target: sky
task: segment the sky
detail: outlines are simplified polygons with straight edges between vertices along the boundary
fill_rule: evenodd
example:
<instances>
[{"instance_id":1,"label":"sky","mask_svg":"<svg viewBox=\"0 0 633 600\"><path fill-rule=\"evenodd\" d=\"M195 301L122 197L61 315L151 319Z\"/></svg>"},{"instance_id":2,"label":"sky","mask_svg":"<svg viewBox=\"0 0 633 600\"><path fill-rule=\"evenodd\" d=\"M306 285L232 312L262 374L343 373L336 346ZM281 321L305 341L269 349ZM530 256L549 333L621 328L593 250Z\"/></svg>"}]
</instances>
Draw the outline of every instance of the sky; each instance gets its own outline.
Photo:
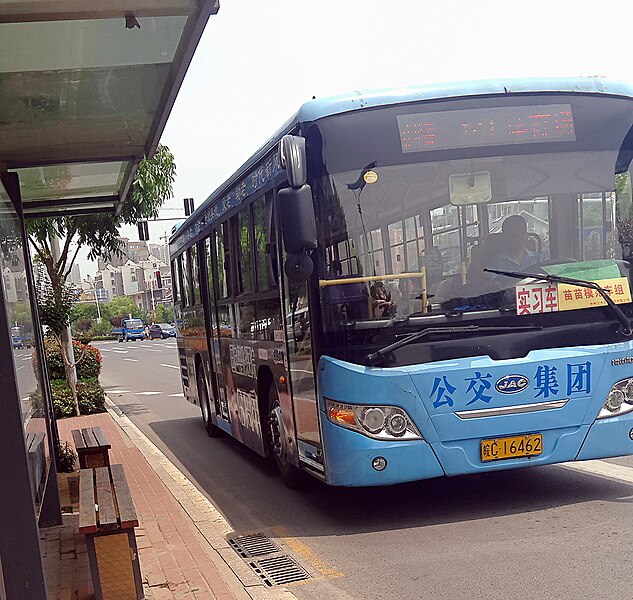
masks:
<instances>
[{"instance_id":1,"label":"sky","mask_svg":"<svg viewBox=\"0 0 633 600\"><path fill-rule=\"evenodd\" d=\"M161 138L174 154L177 170L173 198L165 203L161 219L183 215L183 197L193 197L197 207L236 170L308 100L353 91L468 80L531 77L604 76L633 84L633 3L628 1L574 2L566 0L533 0L529 2L480 0L322 0L221 0L218 14L210 17ZM162 243L161 236L168 235L176 221L150 223L150 243ZM97 266L80 253L81 277L94 274ZM122 228L122 235L138 240L136 227Z\"/></svg>"}]
</instances>

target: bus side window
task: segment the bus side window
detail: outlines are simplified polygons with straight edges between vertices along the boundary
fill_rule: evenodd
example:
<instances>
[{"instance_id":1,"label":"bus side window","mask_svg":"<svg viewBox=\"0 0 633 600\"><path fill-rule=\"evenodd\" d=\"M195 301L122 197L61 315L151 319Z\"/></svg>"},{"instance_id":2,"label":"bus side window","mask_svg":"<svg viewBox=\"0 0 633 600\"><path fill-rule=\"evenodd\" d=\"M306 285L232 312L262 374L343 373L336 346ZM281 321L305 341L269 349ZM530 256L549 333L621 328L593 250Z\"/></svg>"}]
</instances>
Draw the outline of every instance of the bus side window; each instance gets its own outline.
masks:
<instances>
[{"instance_id":1,"label":"bus side window","mask_svg":"<svg viewBox=\"0 0 633 600\"><path fill-rule=\"evenodd\" d=\"M216 257L218 269L217 271L219 298L226 298L230 296L232 291L231 276L231 268L228 220L221 225L221 229L217 231L216 240Z\"/></svg>"},{"instance_id":2,"label":"bus side window","mask_svg":"<svg viewBox=\"0 0 633 600\"><path fill-rule=\"evenodd\" d=\"M258 199L253 203L253 223L257 273L257 289L260 291L265 291L277 284L276 261L276 243L273 216L272 213L272 193L268 192L265 196Z\"/></svg>"},{"instance_id":3,"label":"bus side window","mask_svg":"<svg viewBox=\"0 0 633 600\"><path fill-rule=\"evenodd\" d=\"M180 277L182 296L182 306L184 307L191 304L190 272L189 269L189 252L178 257L178 269Z\"/></svg>"},{"instance_id":4,"label":"bus side window","mask_svg":"<svg viewBox=\"0 0 633 600\"><path fill-rule=\"evenodd\" d=\"M174 304L180 303L180 286L178 264L178 260L174 259L171 264L172 276L172 295Z\"/></svg>"},{"instance_id":5,"label":"bus side window","mask_svg":"<svg viewBox=\"0 0 633 600\"><path fill-rule=\"evenodd\" d=\"M239 259L237 263L238 287L238 293L249 293L253 292L253 266L251 244L251 229L250 206L247 206L237 215L231 220L235 222L235 230L237 234L236 243Z\"/></svg>"},{"instance_id":6,"label":"bus side window","mask_svg":"<svg viewBox=\"0 0 633 600\"><path fill-rule=\"evenodd\" d=\"M191 266L192 299L192 304L196 305L201 303L200 276L200 272L198 260L198 248L196 243L190 248L191 256L190 255Z\"/></svg>"}]
</instances>

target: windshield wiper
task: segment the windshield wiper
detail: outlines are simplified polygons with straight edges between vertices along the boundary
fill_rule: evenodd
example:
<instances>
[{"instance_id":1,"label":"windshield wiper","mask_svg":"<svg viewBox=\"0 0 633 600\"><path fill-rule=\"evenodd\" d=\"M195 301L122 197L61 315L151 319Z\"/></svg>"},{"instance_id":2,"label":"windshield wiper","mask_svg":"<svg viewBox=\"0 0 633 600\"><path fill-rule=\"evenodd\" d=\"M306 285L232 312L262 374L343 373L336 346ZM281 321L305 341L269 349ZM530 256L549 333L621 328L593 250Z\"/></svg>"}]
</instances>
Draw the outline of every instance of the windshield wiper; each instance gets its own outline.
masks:
<instances>
[{"instance_id":1,"label":"windshield wiper","mask_svg":"<svg viewBox=\"0 0 633 600\"><path fill-rule=\"evenodd\" d=\"M546 274L544 275L527 273L515 271L506 271L484 268L483 271L518 279L530 278L551 283L561 283L596 290L605 301L607 305L622 326L620 332L625 336L631 336L633 333L631 320L626 315L611 298L606 290L593 281Z\"/></svg>"},{"instance_id":2,"label":"windshield wiper","mask_svg":"<svg viewBox=\"0 0 633 600\"><path fill-rule=\"evenodd\" d=\"M481 326L475 325L459 326L430 327L417 332L412 333L406 336L402 339L386 346L366 356L366 360L371 364L382 358L397 349L425 337L436 334L465 333L477 333L481 332L490 333L504 333L512 331L540 330L544 327L537 325L528 324L523 326L510 326L506 327L500 326Z\"/></svg>"}]
</instances>

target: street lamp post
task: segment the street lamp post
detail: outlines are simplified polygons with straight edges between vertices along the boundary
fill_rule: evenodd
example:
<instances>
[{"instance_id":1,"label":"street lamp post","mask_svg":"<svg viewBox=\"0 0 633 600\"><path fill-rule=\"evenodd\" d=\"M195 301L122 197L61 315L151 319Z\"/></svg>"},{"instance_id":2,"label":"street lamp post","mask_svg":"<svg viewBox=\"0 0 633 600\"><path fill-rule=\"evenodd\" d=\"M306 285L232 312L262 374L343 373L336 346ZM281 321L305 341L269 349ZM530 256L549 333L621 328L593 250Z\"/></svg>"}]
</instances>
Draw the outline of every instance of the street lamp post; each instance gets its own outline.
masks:
<instances>
[{"instance_id":1,"label":"street lamp post","mask_svg":"<svg viewBox=\"0 0 633 600\"><path fill-rule=\"evenodd\" d=\"M91 279L87 278L86 277L86 282L88 282L92 287L94 291L96 305L98 314L97 321L99 324L101 321L101 316L98 297L97 289L95 283Z\"/></svg>"}]
</instances>

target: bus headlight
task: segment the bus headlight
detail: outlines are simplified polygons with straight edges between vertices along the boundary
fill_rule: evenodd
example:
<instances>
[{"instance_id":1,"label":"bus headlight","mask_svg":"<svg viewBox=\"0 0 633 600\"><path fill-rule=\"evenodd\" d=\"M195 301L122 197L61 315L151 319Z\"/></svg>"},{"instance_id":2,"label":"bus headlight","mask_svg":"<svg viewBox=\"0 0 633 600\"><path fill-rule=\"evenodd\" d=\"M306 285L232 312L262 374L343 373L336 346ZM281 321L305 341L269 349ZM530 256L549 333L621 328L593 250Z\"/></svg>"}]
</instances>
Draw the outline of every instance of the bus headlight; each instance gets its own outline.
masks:
<instances>
[{"instance_id":1,"label":"bus headlight","mask_svg":"<svg viewBox=\"0 0 633 600\"><path fill-rule=\"evenodd\" d=\"M420 433L406 412L402 408L394 406L372 406L345 404L331 400L326 398L326 408L328 419L335 424L358 432L371 438L385 440L404 440L423 439Z\"/></svg>"},{"instance_id":2,"label":"bus headlight","mask_svg":"<svg viewBox=\"0 0 633 600\"><path fill-rule=\"evenodd\" d=\"M633 378L627 378L614 384L607 396L606 400L601 409L597 419L602 419L610 417L617 416L633 411Z\"/></svg>"}]
</instances>

